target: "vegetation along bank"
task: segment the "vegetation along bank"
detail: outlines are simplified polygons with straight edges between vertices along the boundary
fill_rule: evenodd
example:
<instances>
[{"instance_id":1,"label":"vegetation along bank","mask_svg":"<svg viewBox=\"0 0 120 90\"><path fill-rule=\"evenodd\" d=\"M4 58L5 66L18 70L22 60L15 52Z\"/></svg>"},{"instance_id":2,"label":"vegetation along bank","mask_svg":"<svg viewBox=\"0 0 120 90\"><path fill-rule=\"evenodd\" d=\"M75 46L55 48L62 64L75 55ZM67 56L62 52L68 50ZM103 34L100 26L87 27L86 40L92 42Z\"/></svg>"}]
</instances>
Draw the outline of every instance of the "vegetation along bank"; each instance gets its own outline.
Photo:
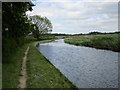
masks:
<instances>
[{"instance_id":1,"label":"vegetation along bank","mask_svg":"<svg viewBox=\"0 0 120 90\"><path fill-rule=\"evenodd\" d=\"M24 45L20 48L15 53L9 57L9 58L11 62L12 63L4 63L3 68L4 68L3 73L3 79L2 84L3 88L17 88L18 84L19 84L19 80L18 79L20 75L21 67L22 60L24 56L24 53L26 49L28 46L30 47L27 58L27 87L25 88L75 88L75 87L65 76L61 74L59 70L54 67L43 55L39 52L35 46L38 42L41 42L39 41L34 41L30 43L28 43ZM47 42L50 40L43 40L45 41L40 41L43 42Z\"/></svg>"},{"instance_id":2,"label":"vegetation along bank","mask_svg":"<svg viewBox=\"0 0 120 90\"><path fill-rule=\"evenodd\" d=\"M69 38L65 39L65 43L67 43L79 46L84 46L96 48L101 49L105 49L114 51L119 52L120 52L120 40L119 42L120 38L119 36L120 34L104 34L106 35L102 34L101 35L99 34L97 35L80 35L72 36Z\"/></svg>"}]
</instances>

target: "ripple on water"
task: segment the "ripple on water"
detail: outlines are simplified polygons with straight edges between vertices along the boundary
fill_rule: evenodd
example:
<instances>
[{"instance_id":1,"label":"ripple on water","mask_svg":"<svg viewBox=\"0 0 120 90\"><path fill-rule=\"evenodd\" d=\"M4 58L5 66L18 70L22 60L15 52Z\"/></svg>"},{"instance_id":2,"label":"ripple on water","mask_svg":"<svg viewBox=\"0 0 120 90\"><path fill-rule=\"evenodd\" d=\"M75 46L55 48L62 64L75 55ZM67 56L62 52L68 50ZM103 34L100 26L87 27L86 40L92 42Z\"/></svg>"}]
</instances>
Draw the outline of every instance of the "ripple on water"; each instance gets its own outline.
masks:
<instances>
[{"instance_id":1,"label":"ripple on water","mask_svg":"<svg viewBox=\"0 0 120 90\"><path fill-rule=\"evenodd\" d=\"M40 45L38 49L39 49L42 54L57 68L72 82L78 87L81 88L118 88L118 53L106 50L103 50L91 48L78 46L71 45L64 43L64 40L62 39L60 40L56 40L55 42L45 43Z\"/></svg>"}]
</instances>

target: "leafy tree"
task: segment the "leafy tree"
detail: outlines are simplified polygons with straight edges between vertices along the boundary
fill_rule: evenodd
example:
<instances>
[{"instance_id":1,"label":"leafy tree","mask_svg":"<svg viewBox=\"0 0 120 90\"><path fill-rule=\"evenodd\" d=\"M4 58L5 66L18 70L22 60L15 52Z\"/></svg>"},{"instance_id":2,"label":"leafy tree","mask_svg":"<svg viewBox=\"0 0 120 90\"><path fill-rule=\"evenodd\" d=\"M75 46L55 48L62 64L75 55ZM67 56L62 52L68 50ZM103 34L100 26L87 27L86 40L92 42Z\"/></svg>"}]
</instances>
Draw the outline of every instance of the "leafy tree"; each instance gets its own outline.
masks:
<instances>
[{"instance_id":1,"label":"leafy tree","mask_svg":"<svg viewBox=\"0 0 120 90\"><path fill-rule=\"evenodd\" d=\"M32 32L35 38L39 39L40 33L39 35L39 30L35 30Z\"/></svg>"},{"instance_id":2,"label":"leafy tree","mask_svg":"<svg viewBox=\"0 0 120 90\"><path fill-rule=\"evenodd\" d=\"M34 30L32 32L33 36L38 39L39 39L39 35L40 36L38 28L36 24L34 24Z\"/></svg>"},{"instance_id":3,"label":"leafy tree","mask_svg":"<svg viewBox=\"0 0 120 90\"><path fill-rule=\"evenodd\" d=\"M51 32L52 32L52 24L48 18L47 17L43 17L36 15L32 16L30 16L31 21L35 24L37 25L38 29L40 34L45 34Z\"/></svg>"},{"instance_id":4,"label":"leafy tree","mask_svg":"<svg viewBox=\"0 0 120 90\"><path fill-rule=\"evenodd\" d=\"M26 11L29 11L30 10L31 12L33 4L30 2L2 2L2 50L3 60L9 56L7 55L9 55L17 49L17 47L18 47L23 44L24 44L24 38L33 28L32 22L31 24L29 20L28 22L28 19L26 15Z\"/></svg>"},{"instance_id":5,"label":"leafy tree","mask_svg":"<svg viewBox=\"0 0 120 90\"><path fill-rule=\"evenodd\" d=\"M3 36L6 36L6 33L10 34L8 35L7 36L15 38L20 37L26 35L24 34L29 32L30 23L29 25L28 19L25 13L26 11L30 10L31 12L32 8L31 10L31 6L29 2L4 2L2 5L3 9L2 7L2 15L3 29L2 27ZM7 27L7 31L6 29Z\"/></svg>"}]
</instances>

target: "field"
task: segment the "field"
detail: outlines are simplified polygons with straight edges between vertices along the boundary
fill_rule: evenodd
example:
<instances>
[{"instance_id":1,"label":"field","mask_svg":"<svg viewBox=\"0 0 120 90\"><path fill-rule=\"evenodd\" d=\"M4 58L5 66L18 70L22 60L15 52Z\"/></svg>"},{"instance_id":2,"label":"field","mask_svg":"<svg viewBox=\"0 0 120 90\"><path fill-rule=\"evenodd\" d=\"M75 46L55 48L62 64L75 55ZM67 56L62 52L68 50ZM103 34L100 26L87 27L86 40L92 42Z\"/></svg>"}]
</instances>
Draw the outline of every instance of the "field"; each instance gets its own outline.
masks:
<instances>
[{"instance_id":1,"label":"field","mask_svg":"<svg viewBox=\"0 0 120 90\"><path fill-rule=\"evenodd\" d=\"M119 52L120 50L120 40L119 42L120 39L119 34L103 34L105 35L102 34L100 35L77 35L79 36L75 35L77 36L72 36L69 38L65 39L65 43L67 43L79 46L84 46L96 48L101 49L105 49L114 51Z\"/></svg>"}]
</instances>

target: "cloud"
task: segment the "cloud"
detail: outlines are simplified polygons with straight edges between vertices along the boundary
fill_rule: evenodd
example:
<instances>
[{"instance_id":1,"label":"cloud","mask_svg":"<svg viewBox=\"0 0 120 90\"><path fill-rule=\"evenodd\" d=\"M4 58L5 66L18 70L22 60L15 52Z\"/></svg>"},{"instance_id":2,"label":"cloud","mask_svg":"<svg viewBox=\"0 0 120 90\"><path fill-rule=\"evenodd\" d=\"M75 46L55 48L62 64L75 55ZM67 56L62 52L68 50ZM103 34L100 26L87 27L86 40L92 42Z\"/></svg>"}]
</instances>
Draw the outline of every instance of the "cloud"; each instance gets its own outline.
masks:
<instances>
[{"instance_id":1,"label":"cloud","mask_svg":"<svg viewBox=\"0 0 120 90\"><path fill-rule=\"evenodd\" d=\"M36 1L37 5L34 7L32 12L27 12L28 15L39 15L48 17L51 21L53 25L53 32L57 32L72 33L87 33L92 30L97 30L102 32L106 32L118 30L118 10L118 0L114 0L114 2L107 2L110 0L103 0L102 2L99 0L63 0L65 1L61 0L58 1L54 0L45 0L44 2L42 1L38 3L38 1Z\"/></svg>"}]
</instances>

